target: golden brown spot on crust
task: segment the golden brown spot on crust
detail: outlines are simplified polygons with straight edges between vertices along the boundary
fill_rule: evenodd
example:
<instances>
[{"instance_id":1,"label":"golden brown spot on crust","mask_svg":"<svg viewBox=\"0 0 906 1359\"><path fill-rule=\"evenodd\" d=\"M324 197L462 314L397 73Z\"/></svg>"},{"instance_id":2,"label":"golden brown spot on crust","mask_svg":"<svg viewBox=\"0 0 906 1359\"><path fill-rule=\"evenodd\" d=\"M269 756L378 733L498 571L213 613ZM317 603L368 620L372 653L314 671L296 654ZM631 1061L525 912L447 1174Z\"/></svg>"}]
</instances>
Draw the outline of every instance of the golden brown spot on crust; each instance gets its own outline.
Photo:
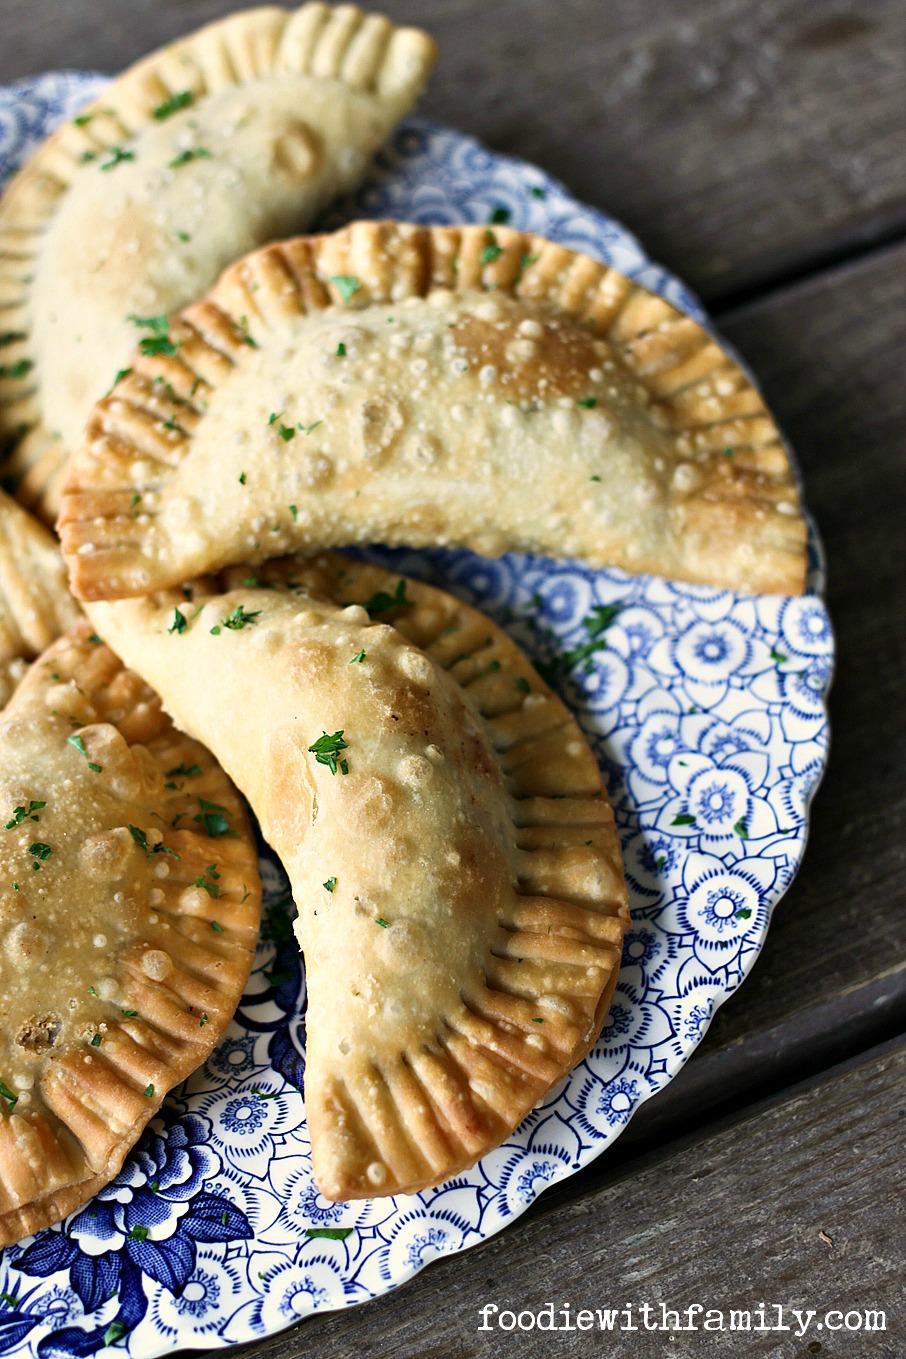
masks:
<instances>
[{"instance_id":1,"label":"golden brown spot on crust","mask_svg":"<svg viewBox=\"0 0 906 1359\"><path fill-rule=\"evenodd\" d=\"M487 385L510 399L521 402L545 402L562 397L579 399L588 394L589 382L588 373L601 363L594 337L576 326L538 316L538 329L528 337L521 326L522 319L517 313L500 322L492 322L468 314L460 317L452 331L457 347L464 350L472 368L477 371L491 367L496 375Z\"/></svg>"}]
</instances>

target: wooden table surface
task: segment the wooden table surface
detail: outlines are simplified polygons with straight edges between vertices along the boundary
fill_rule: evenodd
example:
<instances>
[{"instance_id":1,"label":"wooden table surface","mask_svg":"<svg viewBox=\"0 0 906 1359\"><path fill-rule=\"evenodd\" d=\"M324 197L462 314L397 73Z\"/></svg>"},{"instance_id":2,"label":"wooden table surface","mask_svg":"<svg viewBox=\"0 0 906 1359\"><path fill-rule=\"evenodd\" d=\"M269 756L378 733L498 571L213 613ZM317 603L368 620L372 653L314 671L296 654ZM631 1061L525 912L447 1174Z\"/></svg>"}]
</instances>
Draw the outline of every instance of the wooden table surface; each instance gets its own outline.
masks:
<instances>
[{"instance_id":1,"label":"wooden table surface","mask_svg":"<svg viewBox=\"0 0 906 1359\"><path fill-rule=\"evenodd\" d=\"M438 37L443 55L420 111L536 163L635 229L651 253L699 289L723 331L755 369L802 462L808 503L821 528L829 560L828 598L840 655L831 698L832 751L801 873L779 908L755 973L719 1013L697 1054L672 1084L646 1105L610 1152L550 1193L497 1239L429 1268L403 1288L363 1307L320 1317L242 1352L258 1359L392 1355L455 1359L604 1353L597 1333L479 1332L479 1308L489 1301L517 1311L553 1300L590 1308L643 1300L680 1309L696 1302L724 1309L780 1302L791 1307L886 1310L888 1330L870 1335L812 1329L807 1337L719 1333L613 1335L607 1355L703 1357L721 1355L902 1359L906 1352L905 1250L902 1206L906 1100L906 727L903 708L906 394L902 283L906 269L906 7L897 0L683 0L392 0L381 7L395 19L423 24ZM225 0L0 0L0 82L52 67L116 70L154 45L240 6Z\"/></svg>"}]
</instances>

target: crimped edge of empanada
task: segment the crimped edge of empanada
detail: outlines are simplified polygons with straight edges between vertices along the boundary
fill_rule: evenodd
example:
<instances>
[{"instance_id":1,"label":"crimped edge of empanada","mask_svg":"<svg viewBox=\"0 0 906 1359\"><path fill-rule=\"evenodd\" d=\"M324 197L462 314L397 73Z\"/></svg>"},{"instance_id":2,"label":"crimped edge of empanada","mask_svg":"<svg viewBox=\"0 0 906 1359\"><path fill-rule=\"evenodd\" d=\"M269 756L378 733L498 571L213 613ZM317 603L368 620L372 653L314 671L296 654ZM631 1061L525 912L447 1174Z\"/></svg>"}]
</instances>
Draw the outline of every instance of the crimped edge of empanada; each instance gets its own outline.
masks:
<instances>
[{"instance_id":1,"label":"crimped edge of empanada","mask_svg":"<svg viewBox=\"0 0 906 1359\"><path fill-rule=\"evenodd\" d=\"M384 1066L363 1059L355 1084L308 1068L306 1102L316 1179L324 1196L336 1200L417 1191L461 1173L511 1135L531 1110L585 1057L598 1038L616 986L624 933L630 922L619 838L599 766L575 719L537 674L518 645L485 615L446 592L381 567L329 552L314 559L286 558L222 573L227 589L256 580L263 587L291 588L341 604L370 604L373 620L390 623L452 677L482 719L505 780L518 864L515 909L497 920L496 938L483 961L484 985L462 992L460 1009L439 1017L436 1043L406 1050Z\"/></svg>"},{"instance_id":2,"label":"crimped edge of empanada","mask_svg":"<svg viewBox=\"0 0 906 1359\"><path fill-rule=\"evenodd\" d=\"M154 544L154 502L191 448L193 427L202 419L206 398L249 354L249 343L265 348L269 332L284 318L344 307L353 313L371 304L422 297L435 290L491 290L545 305L611 343L637 378L656 422L676 435L678 452L695 460L695 485L688 493L672 484L679 542L689 542L688 559L670 574L682 579L763 592L799 593L804 589L806 529L788 453L761 396L749 378L700 324L610 267L543 238L505 227L431 226L361 220L330 235L298 238L258 249L228 269L208 296L180 313L171 331L179 349L172 357L134 358L131 371L94 410L82 446L70 462L59 525L76 595L87 600L141 593L179 579L178 563L167 579L166 544ZM735 579L733 563L740 541L753 545L746 581ZM345 302L336 280L351 276L360 284ZM146 473L139 483L133 469L138 460Z\"/></svg>"},{"instance_id":3,"label":"crimped edge of empanada","mask_svg":"<svg viewBox=\"0 0 906 1359\"><path fill-rule=\"evenodd\" d=\"M4 716L27 716L31 702L40 701L45 671L56 688L72 678L102 722L111 722L131 745L143 745L165 773L181 765L201 767L200 775L167 785L161 807L166 827L182 811L188 828L166 829L164 839L181 857L167 857L166 901L156 909L172 917L181 950L164 982L152 979L142 970L138 944L121 961L123 994L135 1014L125 1017L118 1004L111 1003L105 1038L86 1066L74 1046L49 1063L41 1079L42 1104L26 1113L9 1111L0 1101L0 1247L61 1220L111 1180L168 1091L204 1061L223 1034L241 997L253 960L261 908L261 889L255 840L243 801L207 749L175 729L155 693L102 643L86 619L47 649L17 691ZM190 827L201 797L223 808L234 836L213 839ZM189 911L180 898L207 871L213 857L219 872L217 899L199 890Z\"/></svg>"},{"instance_id":4,"label":"crimped edge of empanada","mask_svg":"<svg viewBox=\"0 0 906 1359\"><path fill-rule=\"evenodd\" d=\"M68 457L55 433L43 425L36 361L29 347L29 287L38 243L62 197L85 166L84 158L108 151L136 133L167 100L189 89L196 98L273 73L307 74L341 82L405 111L420 92L436 59L436 45L429 35L348 4L334 7L314 0L295 11L270 6L243 11L214 22L144 58L121 74L95 99L48 138L10 182L0 199L0 439L15 444L2 470L21 502L52 519L51 491Z\"/></svg>"},{"instance_id":5,"label":"crimped edge of empanada","mask_svg":"<svg viewBox=\"0 0 906 1359\"><path fill-rule=\"evenodd\" d=\"M0 490L0 708L8 696L18 668L10 662L33 659L59 635L78 621L81 611L69 590L67 572L57 543L49 531L6 493Z\"/></svg>"}]
</instances>

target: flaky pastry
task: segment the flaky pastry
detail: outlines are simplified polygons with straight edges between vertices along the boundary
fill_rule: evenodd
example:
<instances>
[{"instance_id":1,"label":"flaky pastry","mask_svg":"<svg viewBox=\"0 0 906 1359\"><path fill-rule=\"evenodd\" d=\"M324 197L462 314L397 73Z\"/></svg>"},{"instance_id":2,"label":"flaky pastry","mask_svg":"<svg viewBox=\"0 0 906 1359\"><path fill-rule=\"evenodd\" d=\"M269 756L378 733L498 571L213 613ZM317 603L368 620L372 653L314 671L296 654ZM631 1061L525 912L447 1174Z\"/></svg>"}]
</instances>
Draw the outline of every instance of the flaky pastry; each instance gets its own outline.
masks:
<instances>
[{"instance_id":1,"label":"flaky pastry","mask_svg":"<svg viewBox=\"0 0 906 1359\"><path fill-rule=\"evenodd\" d=\"M242 801L206 749L174 729L155 695L100 642L86 620L51 646L27 673L0 721L0 1246L65 1218L112 1178L168 1090L204 1060L229 1023L249 973L260 916L261 890L254 839Z\"/></svg>"},{"instance_id":2,"label":"flaky pastry","mask_svg":"<svg viewBox=\"0 0 906 1359\"><path fill-rule=\"evenodd\" d=\"M511 640L481 614L431 587L335 556L309 564L292 560L267 564L259 580L238 572L236 587L187 602L181 593L90 606L91 616L110 643L157 688L177 723L206 743L245 794L288 872L299 911L297 932L305 956L308 1000L305 1098L317 1184L328 1198L343 1199L411 1191L449 1179L507 1137L537 1102L585 1055L599 1033L615 984L628 910L618 838L598 766L578 727Z\"/></svg>"},{"instance_id":3,"label":"flaky pastry","mask_svg":"<svg viewBox=\"0 0 906 1359\"><path fill-rule=\"evenodd\" d=\"M0 204L0 444L27 429L5 470L21 499L52 520L58 507L59 473L95 402L112 384L139 341L148 352L167 353L166 315L202 294L227 264L262 242L303 229L333 196L357 183L371 155L415 101L434 61L434 44L426 35L347 5L311 3L292 13L272 6L234 14L156 52L125 72L77 116L48 140L9 186Z\"/></svg>"},{"instance_id":4,"label":"flaky pastry","mask_svg":"<svg viewBox=\"0 0 906 1359\"><path fill-rule=\"evenodd\" d=\"M752 382L702 327L653 294L587 256L505 227L430 227L360 221L334 234L265 247L229 268L207 299L185 310L169 331L172 354L132 359L132 371L96 409L70 471L60 524L76 594L85 600L139 594L227 564L353 542L461 546L492 555L515 548L749 591L801 592L805 573L805 530L791 465L777 430Z\"/></svg>"}]
</instances>

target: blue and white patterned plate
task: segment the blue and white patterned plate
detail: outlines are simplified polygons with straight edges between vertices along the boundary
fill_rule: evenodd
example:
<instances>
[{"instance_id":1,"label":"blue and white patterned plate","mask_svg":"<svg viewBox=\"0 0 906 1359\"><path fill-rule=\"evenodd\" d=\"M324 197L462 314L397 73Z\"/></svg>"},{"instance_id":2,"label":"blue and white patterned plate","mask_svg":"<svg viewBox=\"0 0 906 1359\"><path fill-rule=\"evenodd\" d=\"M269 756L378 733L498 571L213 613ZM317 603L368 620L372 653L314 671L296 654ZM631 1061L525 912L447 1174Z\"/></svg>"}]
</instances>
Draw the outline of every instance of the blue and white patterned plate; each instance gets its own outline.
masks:
<instances>
[{"instance_id":1,"label":"blue and white patterned plate","mask_svg":"<svg viewBox=\"0 0 906 1359\"><path fill-rule=\"evenodd\" d=\"M450 589L494 616L538 662L565 655L590 639L594 606L620 604L601 650L560 669L562 694L579 717L607 773L623 844L634 917L612 1010L597 1047L500 1148L456 1180L419 1195L346 1204L327 1203L313 1185L302 1095L305 1056L304 978L291 932L286 880L269 851L262 855L268 917L249 989L226 1036L207 1064L174 1093L120 1174L92 1203L63 1224L4 1252L0 1264L0 1351L86 1357L111 1344L148 1359L182 1346L210 1348L270 1335L313 1311L347 1306L384 1293L437 1257L464 1249L500 1230L551 1184L577 1171L613 1141L641 1103L666 1084L694 1051L716 1009L742 982L763 944L772 909L790 884L804 851L808 805L823 770L829 736L824 700L834 658L831 627L821 596L820 551L812 531L810 593L800 598L757 597L528 557L485 561L463 552L373 552L375 558ZM413 119L399 132L361 190L331 212L329 226L362 214L432 222L503 218L604 259L704 321L700 306L680 282L646 259L637 241L617 222L575 201L539 169L494 154L456 132ZM0 173L22 158L49 129L104 84L99 76L49 74L0 91Z\"/></svg>"}]
</instances>

